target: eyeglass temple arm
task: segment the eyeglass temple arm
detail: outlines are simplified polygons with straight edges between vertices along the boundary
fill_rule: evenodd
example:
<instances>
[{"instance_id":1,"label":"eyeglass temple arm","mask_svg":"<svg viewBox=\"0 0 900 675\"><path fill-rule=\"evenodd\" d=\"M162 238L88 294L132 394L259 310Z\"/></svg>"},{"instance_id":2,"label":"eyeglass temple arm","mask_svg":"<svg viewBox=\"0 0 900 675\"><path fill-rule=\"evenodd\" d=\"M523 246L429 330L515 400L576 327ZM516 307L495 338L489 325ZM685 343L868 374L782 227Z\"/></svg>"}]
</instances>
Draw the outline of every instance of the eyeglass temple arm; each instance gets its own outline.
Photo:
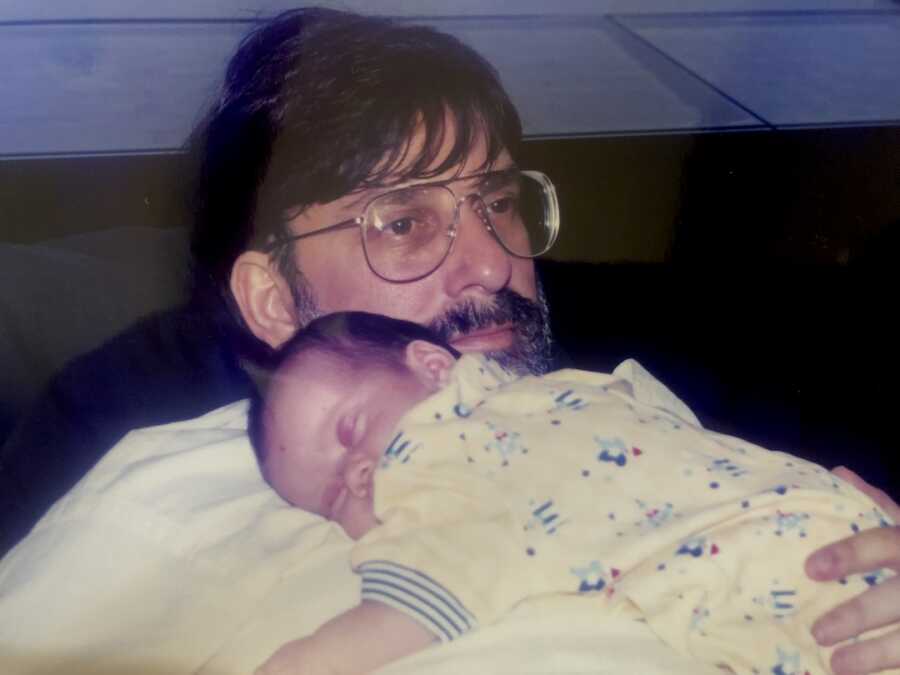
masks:
<instances>
[{"instance_id":1,"label":"eyeglass temple arm","mask_svg":"<svg viewBox=\"0 0 900 675\"><path fill-rule=\"evenodd\" d=\"M263 246L263 251L269 253L280 247L296 241L335 230L344 229L361 225L363 221L363 217L358 217L308 232L281 238L277 238Z\"/></svg>"}]
</instances>

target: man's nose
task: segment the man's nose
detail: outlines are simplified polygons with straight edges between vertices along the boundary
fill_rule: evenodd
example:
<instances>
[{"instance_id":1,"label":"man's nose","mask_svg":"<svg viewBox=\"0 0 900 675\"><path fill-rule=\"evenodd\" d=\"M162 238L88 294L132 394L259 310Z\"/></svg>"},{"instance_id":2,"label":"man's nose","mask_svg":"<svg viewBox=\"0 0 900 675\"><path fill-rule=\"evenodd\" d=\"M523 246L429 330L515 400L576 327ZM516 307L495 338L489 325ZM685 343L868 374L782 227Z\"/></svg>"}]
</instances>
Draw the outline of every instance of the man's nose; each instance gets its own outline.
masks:
<instances>
[{"instance_id":1,"label":"man's nose","mask_svg":"<svg viewBox=\"0 0 900 675\"><path fill-rule=\"evenodd\" d=\"M504 249L489 228L486 207L479 197L473 195L461 202L454 247L444 264L447 269L447 291L452 296L456 296L467 290L473 289L488 294L494 294L509 283L512 271L512 262L510 254Z\"/></svg>"}]
</instances>

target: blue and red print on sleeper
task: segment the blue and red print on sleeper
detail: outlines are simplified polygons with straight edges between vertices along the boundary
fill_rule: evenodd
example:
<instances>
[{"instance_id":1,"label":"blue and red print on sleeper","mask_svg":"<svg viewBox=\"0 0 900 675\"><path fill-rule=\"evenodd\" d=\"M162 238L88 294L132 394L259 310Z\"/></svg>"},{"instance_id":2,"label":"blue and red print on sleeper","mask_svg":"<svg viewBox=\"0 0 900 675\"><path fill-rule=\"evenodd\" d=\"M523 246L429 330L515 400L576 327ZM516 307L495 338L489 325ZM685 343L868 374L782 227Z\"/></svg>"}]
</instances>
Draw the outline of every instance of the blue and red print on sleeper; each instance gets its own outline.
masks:
<instances>
[{"instance_id":1,"label":"blue and red print on sleeper","mask_svg":"<svg viewBox=\"0 0 900 675\"><path fill-rule=\"evenodd\" d=\"M549 392L551 396L554 396L553 403L553 407L547 410L548 414L565 410L581 411L590 404L581 398L575 395L573 389L568 389L558 394L553 389Z\"/></svg>"},{"instance_id":2,"label":"blue and red print on sleeper","mask_svg":"<svg viewBox=\"0 0 900 675\"><path fill-rule=\"evenodd\" d=\"M704 555L715 556L721 552L717 544L709 540L703 536L695 536L683 541L676 551L675 556L688 556L694 558L698 558Z\"/></svg>"},{"instance_id":3,"label":"blue and red print on sleeper","mask_svg":"<svg viewBox=\"0 0 900 675\"><path fill-rule=\"evenodd\" d=\"M675 513L672 502L666 502L660 506L652 507L646 502L636 498L635 502L641 514L641 518L633 523L640 530L651 530L660 527L679 515Z\"/></svg>"},{"instance_id":4,"label":"blue and red print on sleeper","mask_svg":"<svg viewBox=\"0 0 900 675\"><path fill-rule=\"evenodd\" d=\"M380 464L380 468L386 469L395 463L399 463L404 464L408 462L414 453L422 447L422 443L414 443L408 439L403 431L399 431L384 450Z\"/></svg>"},{"instance_id":5,"label":"blue and red print on sleeper","mask_svg":"<svg viewBox=\"0 0 900 675\"><path fill-rule=\"evenodd\" d=\"M539 529L548 535L554 535L570 521L562 517L552 499L540 500L533 500L529 500L530 516L524 527L525 532Z\"/></svg>"},{"instance_id":6,"label":"blue and red print on sleeper","mask_svg":"<svg viewBox=\"0 0 900 675\"><path fill-rule=\"evenodd\" d=\"M777 579L771 579L771 586L768 591L752 597L753 603L759 606L772 616L778 619L784 619L789 617L796 612L798 597L798 593L796 589L792 587L787 587Z\"/></svg>"},{"instance_id":7,"label":"blue and red print on sleeper","mask_svg":"<svg viewBox=\"0 0 900 675\"><path fill-rule=\"evenodd\" d=\"M776 513L774 520L774 534L777 536L783 536L793 534L800 538L805 538L807 535L805 524L810 518L809 514L801 512L784 512L779 509Z\"/></svg>"},{"instance_id":8,"label":"blue and red print on sleeper","mask_svg":"<svg viewBox=\"0 0 900 675\"><path fill-rule=\"evenodd\" d=\"M748 470L727 458L718 458L711 461L706 468L707 472L718 474L723 474L728 477L735 478L749 473Z\"/></svg>"},{"instance_id":9,"label":"blue and red print on sleeper","mask_svg":"<svg viewBox=\"0 0 900 675\"><path fill-rule=\"evenodd\" d=\"M891 524L885 515L878 509L874 507L867 511L858 513L850 527L853 532L856 533L863 529L875 527L889 527Z\"/></svg>"},{"instance_id":10,"label":"blue and red print on sleeper","mask_svg":"<svg viewBox=\"0 0 900 675\"><path fill-rule=\"evenodd\" d=\"M776 651L775 660L769 672L773 675L809 675L809 671L804 668L799 651L782 648L781 646L776 646Z\"/></svg>"},{"instance_id":11,"label":"blue and red print on sleeper","mask_svg":"<svg viewBox=\"0 0 900 675\"><path fill-rule=\"evenodd\" d=\"M696 633L705 634L703 630L710 616L710 610L704 606L700 605L694 607L691 612L691 616L689 624L689 630Z\"/></svg>"},{"instance_id":12,"label":"blue and red print on sleeper","mask_svg":"<svg viewBox=\"0 0 900 675\"><path fill-rule=\"evenodd\" d=\"M483 447L486 451L491 452L495 451L499 454L501 462L501 466L507 466L511 456L521 454L527 454L527 448L523 446L519 432L511 432L503 430L490 421L485 422L490 436L490 441Z\"/></svg>"},{"instance_id":13,"label":"blue and red print on sleeper","mask_svg":"<svg viewBox=\"0 0 900 675\"><path fill-rule=\"evenodd\" d=\"M887 579L895 576L892 572L884 568L882 568L873 572L864 574L861 576L867 585L872 586L878 585Z\"/></svg>"},{"instance_id":14,"label":"blue and red print on sleeper","mask_svg":"<svg viewBox=\"0 0 900 675\"><path fill-rule=\"evenodd\" d=\"M618 569L613 567L608 570L599 560L591 560L581 567L574 567L570 570L577 580L577 592L582 593L589 593L607 590L607 594L611 594L613 582L617 579L620 573Z\"/></svg>"},{"instance_id":15,"label":"blue and red print on sleeper","mask_svg":"<svg viewBox=\"0 0 900 675\"><path fill-rule=\"evenodd\" d=\"M460 418L466 418L472 415L473 410L461 402L453 406L453 411L456 416Z\"/></svg>"},{"instance_id":16,"label":"blue and red print on sleeper","mask_svg":"<svg viewBox=\"0 0 900 675\"><path fill-rule=\"evenodd\" d=\"M600 451L597 455L597 460L602 463L609 463L623 468L627 463L629 455L633 457L637 457L643 454L642 450L637 447L631 447L622 439L618 437L608 438L604 438L594 435L593 439Z\"/></svg>"}]
</instances>

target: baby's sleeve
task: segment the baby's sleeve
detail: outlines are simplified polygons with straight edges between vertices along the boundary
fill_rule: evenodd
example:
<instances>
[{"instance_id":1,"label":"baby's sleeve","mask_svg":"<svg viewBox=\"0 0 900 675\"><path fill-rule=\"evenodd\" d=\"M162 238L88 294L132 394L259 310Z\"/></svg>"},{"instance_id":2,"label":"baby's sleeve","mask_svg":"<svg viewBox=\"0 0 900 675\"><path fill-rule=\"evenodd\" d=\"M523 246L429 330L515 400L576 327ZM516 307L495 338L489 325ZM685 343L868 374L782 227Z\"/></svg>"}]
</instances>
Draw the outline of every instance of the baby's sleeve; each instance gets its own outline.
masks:
<instances>
[{"instance_id":1,"label":"baby's sleeve","mask_svg":"<svg viewBox=\"0 0 900 675\"><path fill-rule=\"evenodd\" d=\"M530 591L525 546L510 509L494 485L483 477L458 465L448 463L425 468L409 465L391 467L378 475L376 512L382 524L359 541L351 556L353 568L361 575L363 599L387 604L421 622L442 641L453 640L479 625L494 622Z\"/></svg>"},{"instance_id":2,"label":"baby's sleeve","mask_svg":"<svg viewBox=\"0 0 900 675\"><path fill-rule=\"evenodd\" d=\"M729 667L734 673L830 674L829 659L835 648L819 648L809 630L820 615L887 577L885 571L825 583L812 581L803 572L806 556L820 547L865 528L889 524L869 501L849 496L797 489L780 499L771 494L743 501L741 515L682 540L659 556L645 562L622 579L616 590L634 602L655 633L678 651L710 664Z\"/></svg>"}]
</instances>

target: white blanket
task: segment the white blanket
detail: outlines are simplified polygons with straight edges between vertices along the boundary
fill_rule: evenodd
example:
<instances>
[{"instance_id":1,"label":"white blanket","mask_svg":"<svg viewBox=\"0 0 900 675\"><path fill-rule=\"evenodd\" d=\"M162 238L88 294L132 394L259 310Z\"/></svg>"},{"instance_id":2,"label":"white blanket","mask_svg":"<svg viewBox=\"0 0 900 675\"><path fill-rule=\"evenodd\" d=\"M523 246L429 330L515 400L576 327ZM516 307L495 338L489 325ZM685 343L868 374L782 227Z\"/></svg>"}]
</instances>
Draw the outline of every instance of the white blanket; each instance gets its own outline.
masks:
<instances>
[{"instance_id":1,"label":"white blanket","mask_svg":"<svg viewBox=\"0 0 900 675\"><path fill-rule=\"evenodd\" d=\"M340 528L285 504L260 479L245 431L247 402L235 403L194 420L132 432L73 489L0 564L0 671L5 675L116 675L247 674L283 642L310 633L327 619L357 602L358 583L348 564L349 541ZM520 607L503 622L457 642L432 649L384 669L385 675L474 672L561 675L565 673L698 674L705 671L665 648L643 624L624 617L601 617L585 598L546 598Z\"/></svg>"}]
</instances>

